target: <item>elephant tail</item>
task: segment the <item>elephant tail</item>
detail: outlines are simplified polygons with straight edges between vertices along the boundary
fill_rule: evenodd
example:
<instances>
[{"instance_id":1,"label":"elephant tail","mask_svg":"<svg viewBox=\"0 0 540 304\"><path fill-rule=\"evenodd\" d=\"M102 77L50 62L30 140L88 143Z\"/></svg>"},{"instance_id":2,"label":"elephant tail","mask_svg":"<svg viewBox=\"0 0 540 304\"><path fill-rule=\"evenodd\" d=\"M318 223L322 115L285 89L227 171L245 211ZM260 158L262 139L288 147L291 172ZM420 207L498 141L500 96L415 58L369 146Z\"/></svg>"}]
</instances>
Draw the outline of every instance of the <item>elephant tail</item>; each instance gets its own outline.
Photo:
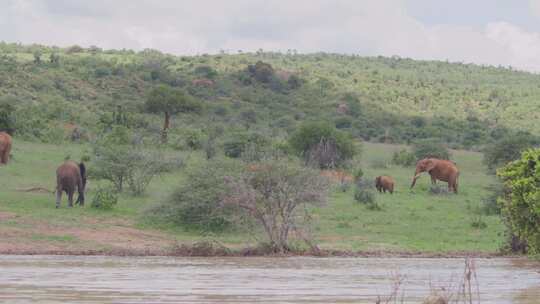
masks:
<instances>
[{"instance_id":1,"label":"elephant tail","mask_svg":"<svg viewBox=\"0 0 540 304\"><path fill-rule=\"evenodd\" d=\"M87 177L86 176L86 168L83 162L82 161L79 165L80 172L81 176L83 189L85 188L86 184Z\"/></svg>"}]
</instances>

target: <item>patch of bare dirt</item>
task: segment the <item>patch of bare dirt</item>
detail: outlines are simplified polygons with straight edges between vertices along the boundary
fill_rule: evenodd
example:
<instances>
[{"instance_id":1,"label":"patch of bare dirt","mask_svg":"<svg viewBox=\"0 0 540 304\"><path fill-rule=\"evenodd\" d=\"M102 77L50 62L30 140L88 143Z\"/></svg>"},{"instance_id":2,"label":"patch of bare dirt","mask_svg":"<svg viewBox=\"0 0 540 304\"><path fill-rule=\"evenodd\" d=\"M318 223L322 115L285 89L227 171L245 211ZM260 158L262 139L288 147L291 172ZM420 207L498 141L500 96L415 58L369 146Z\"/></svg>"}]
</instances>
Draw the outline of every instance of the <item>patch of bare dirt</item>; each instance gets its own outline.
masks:
<instances>
[{"instance_id":1,"label":"patch of bare dirt","mask_svg":"<svg viewBox=\"0 0 540 304\"><path fill-rule=\"evenodd\" d=\"M79 227L68 227L35 220L26 217L18 217L16 227L5 226L0 229L0 254L81 254L90 252L103 254L122 253L126 255L130 252L147 255L149 253L162 254L165 249L172 248L175 243L172 237L159 231L143 230L133 227L133 223L126 220L112 220L84 219ZM0 219L13 218L18 216L10 213L1 212Z\"/></svg>"}]
</instances>

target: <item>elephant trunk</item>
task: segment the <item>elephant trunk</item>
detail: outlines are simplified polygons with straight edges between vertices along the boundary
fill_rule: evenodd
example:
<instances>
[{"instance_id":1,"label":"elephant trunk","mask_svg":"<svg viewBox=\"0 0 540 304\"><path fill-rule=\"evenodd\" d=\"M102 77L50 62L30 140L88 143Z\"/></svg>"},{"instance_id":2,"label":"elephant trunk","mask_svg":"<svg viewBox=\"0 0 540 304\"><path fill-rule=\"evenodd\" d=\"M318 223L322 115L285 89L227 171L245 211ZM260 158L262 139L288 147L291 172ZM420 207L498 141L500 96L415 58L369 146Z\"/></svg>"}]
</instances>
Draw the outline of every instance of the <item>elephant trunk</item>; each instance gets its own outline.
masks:
<instances>
[{"instance_id":1,"label":"elephant trunk","mask_svg":"<svg viewBox=\"0 0 540 304\"><path fill-rule=\"evenodd\" d=\"M412 189L415 185L416 184L416 180L419 178L420 174L419 172L416 172L414 177L413 178L412 183L410 187Z\"/></svg>"}]
</instances>

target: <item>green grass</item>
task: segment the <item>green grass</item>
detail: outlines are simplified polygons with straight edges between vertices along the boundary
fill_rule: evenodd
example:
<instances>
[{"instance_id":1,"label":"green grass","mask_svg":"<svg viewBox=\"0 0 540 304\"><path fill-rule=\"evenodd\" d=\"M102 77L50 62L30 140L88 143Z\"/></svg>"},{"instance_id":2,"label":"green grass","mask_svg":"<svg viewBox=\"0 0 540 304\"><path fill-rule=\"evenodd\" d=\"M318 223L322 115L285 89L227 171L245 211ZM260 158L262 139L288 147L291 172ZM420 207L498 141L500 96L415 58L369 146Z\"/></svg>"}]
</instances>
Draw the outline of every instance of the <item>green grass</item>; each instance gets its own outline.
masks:
<instances>
[{"instance_id":1,"label":"green grass","mask_svg":"<svg viewBox=\"0 0 540 304\"><path fill-rule=\"evenodd\" d=\"M474 210L488 192L483 188L490 184L494 178L485 174L485 168L481 162L481 154L473 152L453 151L453 158L461 169L459 195L434 196L428 193L430 181L426 174L421 178L413 191L408 190L414 169L395 166L381 169L372 168L372 164L384 161L389 162L393 151L398 150L402 146L365 143L361 162L365 177L370 179L383 174L392 176L397 181L395 194L377 194L376 198L383 207L383 211L372 211L354 201L352 187L347 193L334 191L326 207L315 210L316 234L322 248L348 250L379 250L441 252L466 251L496 252L503 240L503 226L497 216L483 216L483 220L488 226L483 229L472 228ZM83 145L66 144L54 145L15 141L13 153L15 157L7 167L0 167L0 212L8 212L52 225L63 227L91 227L97 221L101 227L123 220L140 229L157 229L179 241L193 241L206 237L194 232L187 232L167 224L145 220L144 211L148 206L165 198L184 178L182 171L156 178L150 186L147 195L140 197L135 197L122 193L118 204L111 212L92 209L88 205L84 208L67 208L65 195L60 209L56 210L54 194L20 192L20 188L41 187L53 190L55 183L55 170L68 154L77 161L87 147ZM20 229L29 229L31 238L49 242L78 243L77 239L69 235L42 235L37 231L32 231L32 225L21 225L15 218L0 223L2 227L15 226ZM211 237L229 245L240 247L253 240L248 235L230 233ZM97 182L89 180L87 202L91 201ZM187 159L191 164L202 160L196 152Z\"/></svg>"}]
</instances>

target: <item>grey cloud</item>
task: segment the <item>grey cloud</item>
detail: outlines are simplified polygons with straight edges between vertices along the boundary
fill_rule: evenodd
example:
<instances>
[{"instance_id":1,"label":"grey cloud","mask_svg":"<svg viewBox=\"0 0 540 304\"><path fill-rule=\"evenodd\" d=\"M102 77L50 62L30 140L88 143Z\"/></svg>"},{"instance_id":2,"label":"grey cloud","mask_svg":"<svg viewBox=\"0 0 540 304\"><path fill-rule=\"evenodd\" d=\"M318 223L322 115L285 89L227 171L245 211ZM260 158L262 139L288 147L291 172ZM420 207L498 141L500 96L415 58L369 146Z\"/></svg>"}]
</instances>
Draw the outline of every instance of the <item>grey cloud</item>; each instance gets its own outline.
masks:
<instances>
[{"instance_id":1,"label":"grey cloud","mask_svg":"<svg viewBox=\"0 0 540 304\"><path fill-rule=\"evenodd\" d=\"M0 5L0 40L61 45L79 44L84 46L97 45L106 48L132 48L136 49L153 48L176 54L216 53L220 50L279 50L296 49L303 52L325 51L366 55L397 55L421 59L433 59L472 62L484 64L511 65L527 70L540 71L540 64L531 57L530 48L535 49L539 44L538 33L528 32L510 23L489 23L479 29L450 24L442 25L427 25L410 16L403 0L300 0L296 1L276 0L236 0L222 1L200 0L162 0L158 1L146 0L87 1L79 0L8 0ZM540 7L540 0L530 0L531 8Z\"/></svg>"}]
</instances>

